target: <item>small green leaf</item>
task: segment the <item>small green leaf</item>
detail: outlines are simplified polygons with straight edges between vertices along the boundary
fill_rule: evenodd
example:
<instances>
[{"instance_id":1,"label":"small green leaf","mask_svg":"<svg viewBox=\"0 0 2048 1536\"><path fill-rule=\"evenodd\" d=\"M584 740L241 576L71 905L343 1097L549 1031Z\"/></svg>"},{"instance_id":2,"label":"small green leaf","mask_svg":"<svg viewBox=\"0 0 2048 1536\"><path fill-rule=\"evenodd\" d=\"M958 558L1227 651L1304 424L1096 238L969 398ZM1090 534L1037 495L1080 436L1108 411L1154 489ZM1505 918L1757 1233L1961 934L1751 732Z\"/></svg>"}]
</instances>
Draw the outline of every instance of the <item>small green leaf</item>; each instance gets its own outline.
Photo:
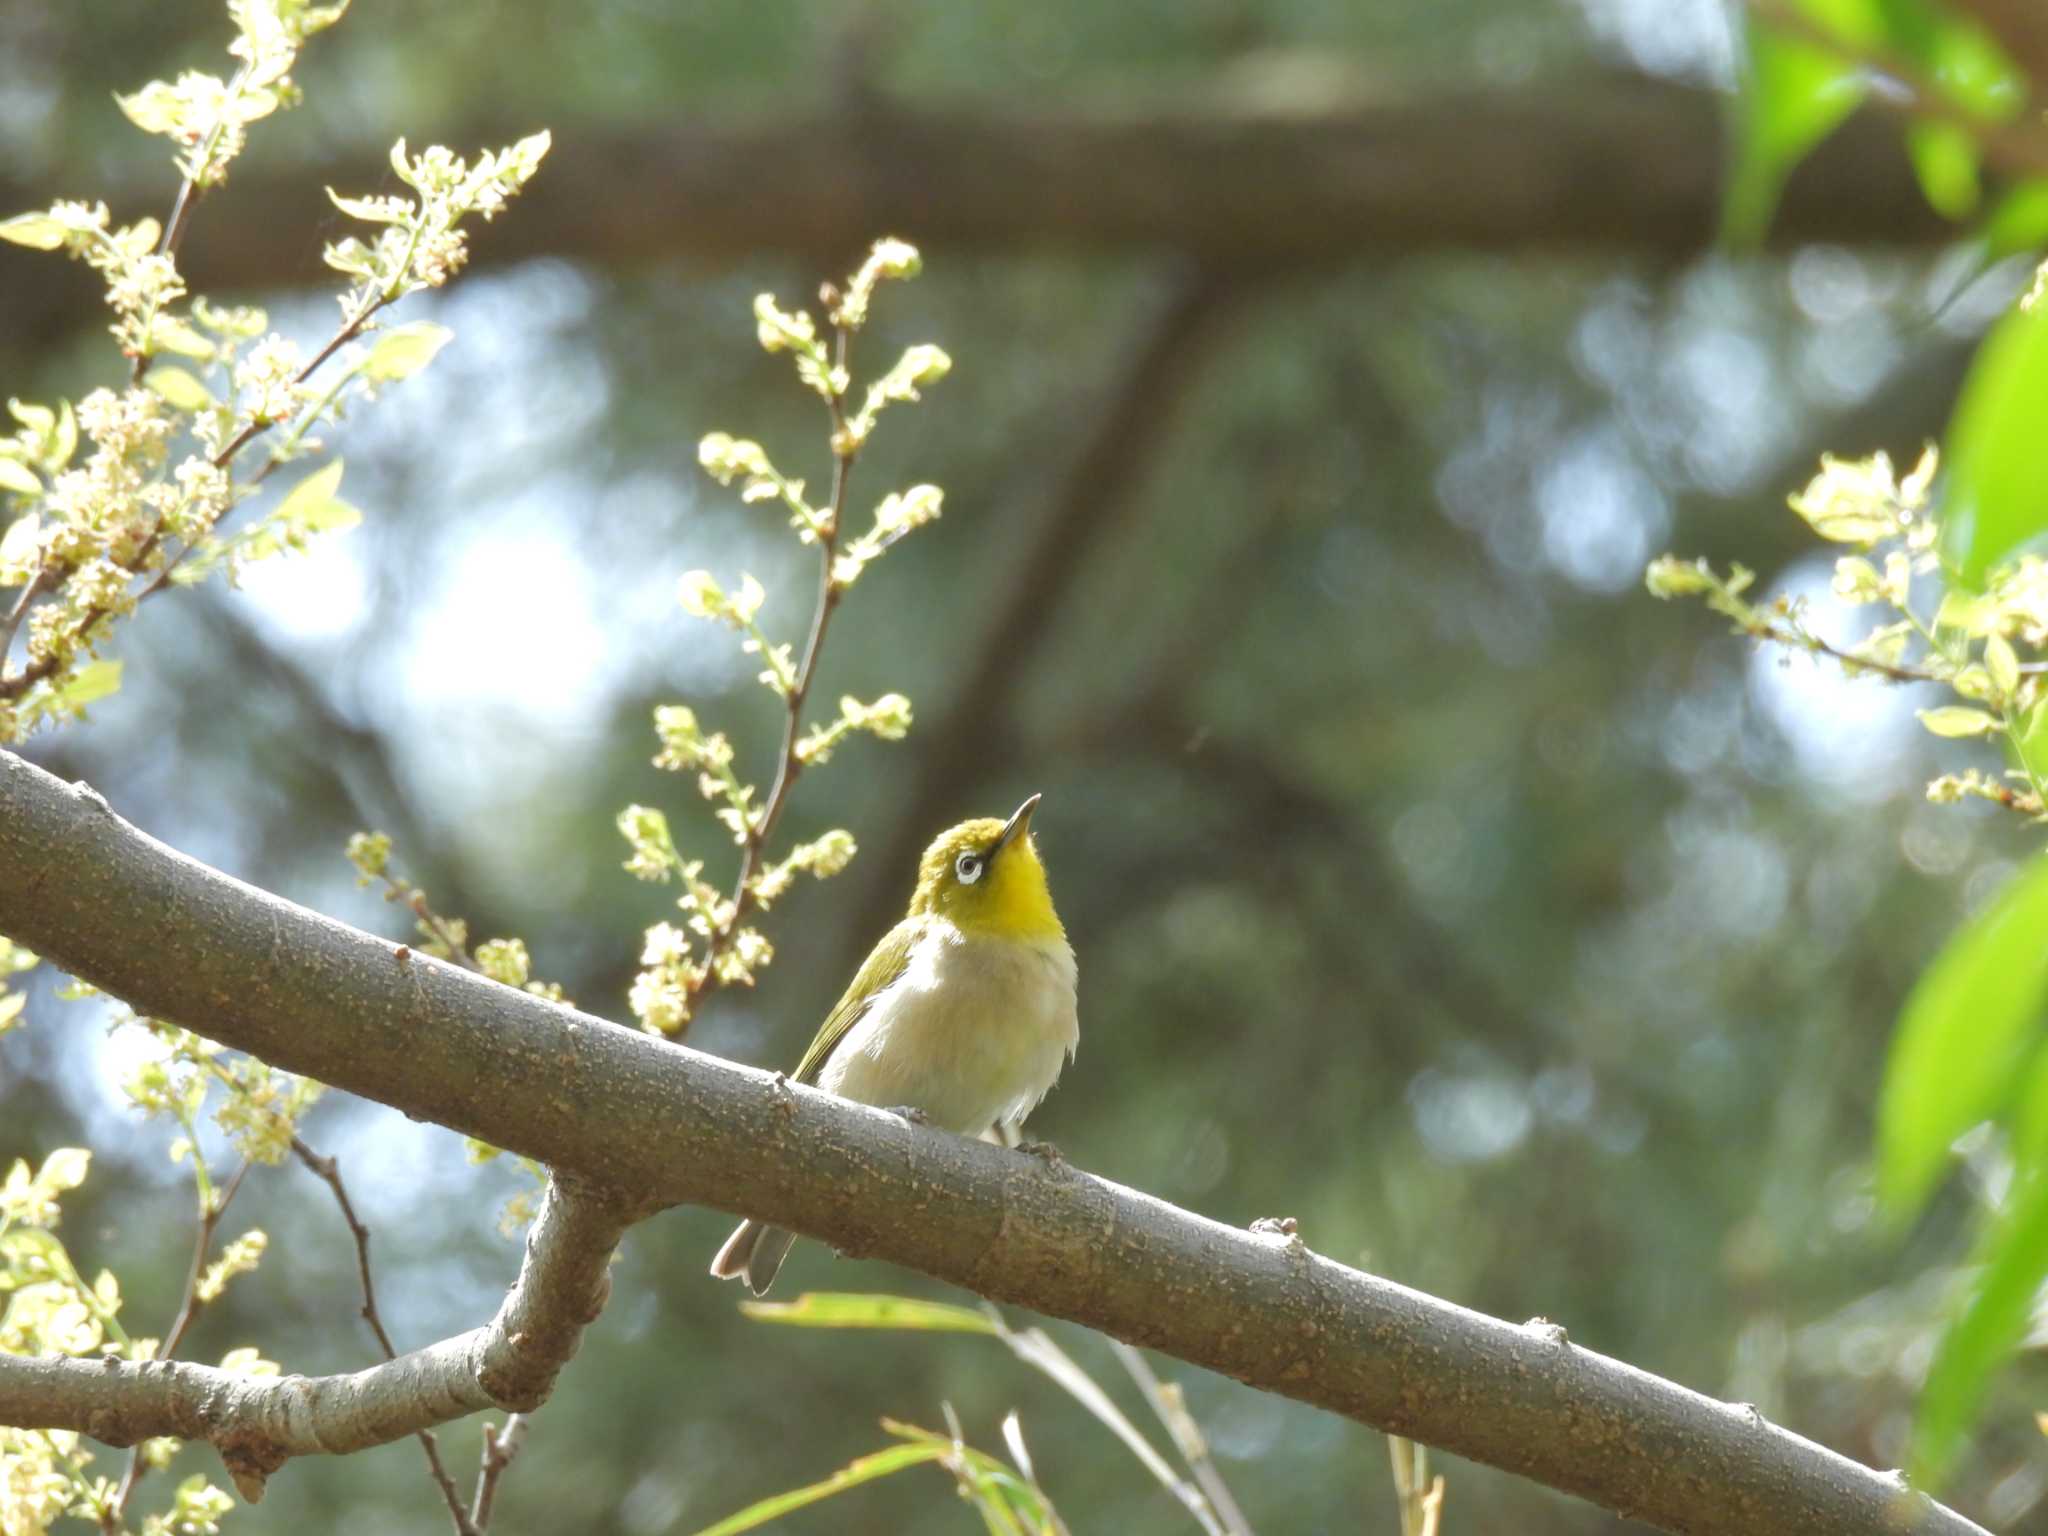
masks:
<instances>
[{"instance_id":1,"label":"small green leaf","mask_svg":"<svg viewBox=\"0 0 2048 1536\"><path fill-rule=\"evenodd\" d=\"M26 496L39 496L43 489L40 481L34 473L19 461L0 454L0 489Z\"/></svg>"},{"instance_id":2,"label":"small green leaf","mask_svg":"<svg viewBox=\"0 0 2048 1536\"><path fill-rule=\"evenodd\" d=\"M374 382L390 382L405 379L426 366L454 334L448 328L424 321L397 326L381 334L360 367L361 376Z\"/></svg>"},{"instance_id":3,"label":"small green leaf","mask_svg":"<svg viewBox=\"0 0 2048 1536\"><path fill-rule=\"evenodd\" d=\"M742 1313L756 1320L796 1326L831 1328L862 1328L967 1332L994 1336L1000 1329L985 1312L970 1308L883 1294L805 1293L788 1303L741 1302Z\"/></svg>"},{"instance_id":4,"label":"small green leaf","mask_svg":"<svg viewBox=\"0 0 2048 1536\"><path fill-rule=\"evenodd\" d=\"M47 250L58 250L64 245L67 231L64 224L45 213L27 213L0 220L0 240L36 249Z\"/></svg>"},{"instance_id":5,"label":"small green leaf","mask_svg":"<svg viewBox=\"0 0 2048 1536\"><path fill-rule=\"evenodd\" d=\"M2022 252L2035 251L2048 244L2048 179L2035 179L2011 187L1993 206L1982 222L1979 231L1984 247L1984 265Z\"/></svg>"},{"instance_id":6,"label":"small green leaf","mask_svg":"<svg viewBox=\"0 0 2048 1536\"><path fill-rule=\"evenodd\" d=\"M272 515L273 520L285 527L307 531L337 530L355 526L362 518L357 509L334 498L343 474L343 461L336 459L304 479L288 494Z\"/></svg>"},{"instance_id":7,"label":"small green leaf","mask_svg":"<svg viewBox=\"0 0 2048 1536\"><path fill-rule=\"evenodd\" d=\"M76 708L114 694L120 688L123 663L119 661L103 660L90 663L80 668L54 689L55 697L67 707Z\"/></svg>"},{"instance_id":8,"label":"small green leaf","mask_svg":"<svg viewBox=\"0 0 2048 1536\"><path fill-rule=\"evenodd\" d=\"M1966 706L1943 706L1932 709L1916 711L1917 717L1929 732L1939 737L1956 738L1987 734L1997 728L1998 720L1984 710Z\"/></svg>"},{"instance_id":9,"label":"small green leaf","mask_svg":"<svg viewBox=\"0 0 2048 1536\"><path fill-rule=\"evenodd\" d=\"M217 349L213 342L184 320L170 315L157 315L152 323L150 335L152 347L208 362L216 355Z\"/></svg>"},{"instance_id":10,"label":"small green leaf","mask_svg":"<svg viewBox=\"0 0 2048 1536\"><path fill-rule=\"evenodd\" d=\"M1985 641L1984 664L1993 686L2001 697L2009 697L2018 689L2021 677L2017 656L2011 644L2002 635L1994 633Z\"/></svg>"},{"instance_id":11,"label":"small green leaf","mask_svg":"<svg viewBox=\"0 0 2048 1536\"><path fill-rule=\"evenodd\" d=\"M198 379L185 370L169 365L159 365L145 374L144 383L175 409L194 414L210 409L215 403L213 396Z\"/></svg>"},{"instance_id":12,"label":"small green leaf","mask_svg":"<svg viewBox=\"0 0 2048 1536\"><path fill-rule=\"evenodd\" d=\"M2018 1074L2036 1037L2048 991L2048 883L2048 858L2036 858L1981 912L1966 921L1922 974L1905 1003L1889 1052L1878 1107L1878 1180L1881 1197L1898 1217L1909 1217L1921 1207L1945 1170L1955 1138L2000 1111L2014 1092Z\"/></svg>"},{"instance_id":13,"label":"small green leaf","mask_svg":"<svg viewBox=\"0 0 2048 1536\"><path fill-rule=\"evenodd\" d=\"M2048 1273L2048 1169L2023 1170L2006 1205L1988 1234L1979 1257L1984 1265L1963 1311L1942 1336L1919 1401L1914 1430L1910 1477L1916 1486L1932 1489L1939 1485L1981 1409L1987 1385L1997 1368L2009 1357L2027 1330L2035 1297Z\"/></svg>"},{"instance_id":14,"label":"small green leaf","mask_svg":"<svg viewBox=\"0 0 2048 1536\"><path fill-rule=\"evenodd\" d=\"M2039 491L2048 481L2048 438L2039 429L2048 416L2048 305L2007 314L1980 344L1949 425L1942 455L1948 478L1945 554L1963 585L1980 589L1988 572L2048 530L2048 500Z\"/></svg>"},{"instance_id":15,"label":"small green leaf","mask_svg":"<svg viewBox=\"0 0 2048 1536\"><path fill-rule=\"evenodd\" d=\"M1981 195L1978 146L1972 134L1949 122L1926 119L1912 123L1907 131L1907 147L1918 181L1929 204L1946 219L1961 221L1976 213Z\"/></svg>"},{"instance_id":16,"label":"small green leaf","mask_svg":"<svg viewBox=\"0 0 2048 1536\"><path fill-rule=\"evenodd\" d=\"M1750 19L1747 28L1748 71L1733 107L1734 160L1723 195L1723 239L1739 248L1755 247L1766 233L1784 183L1792 168L1860 106L1868 88L1860 70L1839 54ZM1848 11L1868 10L1862 0L1849 0Z\"/></svg>"}]
</instances>

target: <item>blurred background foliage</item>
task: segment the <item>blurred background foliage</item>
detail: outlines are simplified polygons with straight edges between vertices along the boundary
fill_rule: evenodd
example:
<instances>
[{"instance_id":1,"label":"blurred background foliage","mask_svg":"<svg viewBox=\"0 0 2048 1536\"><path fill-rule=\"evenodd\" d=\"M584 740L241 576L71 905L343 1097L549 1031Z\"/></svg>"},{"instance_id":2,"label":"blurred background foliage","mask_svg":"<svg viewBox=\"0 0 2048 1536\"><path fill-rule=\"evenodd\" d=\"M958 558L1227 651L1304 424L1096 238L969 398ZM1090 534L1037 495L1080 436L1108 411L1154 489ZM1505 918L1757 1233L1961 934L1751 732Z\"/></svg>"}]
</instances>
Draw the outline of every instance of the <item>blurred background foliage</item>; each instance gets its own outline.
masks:
<instances>
[{"instance_id":1,"label":"blurred background foliage","mask_svg":"<svg viewBox=\"0 0 2048 1536\"><path fill-rule=\"evenodd\" d=\"M856 508L913 479L947 487L946 518L872 572L834 625L821 696L907 691L919 723L905 744L853 743L795 799L790 833L850 826L864 850L848 876L792 895L770 923L781 957L758 992L718 998L689 1043L765 1066L791 1062L906 889L930 831L1044 792L1038 832L1082 967L1083 1051L1032 1125L1081 1166L1232 1223L1289 1214L1317 1249L1472 1307L1565 1323L1576 1341L1733 1400L1879 1467L1902 1462L1913 1399L1966 1256L1975 1189L1962 1180L1905 1234L1876 1220L1868 1154L1885 1046L1902 996L1945 935L2000 887L2027 845L1988 809L1926 806L1919 784L1973 750L1919 733L1914 696L1744 648L1707 616L1645 599L1643 562L1666 547L1758 564L1766 584L1825 597L1827 565L1782 504L1821 451L1914 453L1942 430L1973 342L2025 279L1935 239L1894 124L1862 118L1792 181L1769 254L1717 252L1719 111L1739 45L1714 1L1001 3L357 6L302 61L306 107L262 128L193 231L193 287L261 303L311 342L331 326L320 183L368 191L391 138L468 148L548 125L558 148L526 201L476 236L474 271L410 313L458 332L432 369L336 435L365 526L312 552L147 608L121 634L125 691L30 754L193 856L346 920L406 932L340 858L353 829L389 830L402 868L480 937L515 932L582 1006L621 1019L641 933L670 899L622 872L617 808L658 803L701 852L723 838L687 787L651 768L650 706L682 699L764 762L779 722L724 636L675 610L674 577L691 565L760 574L778 633L808 613L808 556L697 473L694 442L713 428L759 437L793 473L824 471L814 406L752 342L751 295L802 296L887 232L923 248L926 278L887 295L869 346L938 340L956 365L925 406L892 417L857 479ZM877 1447L880 1416L933 1425L948 1401L983 1447L1018 1407L1042 1482L1078 1530L1179 1531L1186 1516L1055 1388L976 1340L762 1329L703 1271L727 1219L680 1210L631 1235L613 1297L502 1491L498 1529L686 1530ZM167 205L173 176L108 95L216 58L227 29L213 3L0 3L0 203L107 194L123 219ZM0 1160L88 1140L100 1153L64 1234L81 1263L120 1269L136 1320L172 1308L191 1243L185 1184L107 1081L128 1044L53 1001L39 972L28 1026L0 1053ZM457 1137L333 1095L310 1121L375 1231L384 1313L403 1349L486 1317L518 1259L495 1225L512 1173L466 1166ZM1356 1425L1174 1367L1252 1523L1272 1532L1393 1528L1385 1454ZM246 1342L302 1373L364 1364L350 1243L308 1174L290 1167L251 1181L231 1219L271 1232L265 1268L201 1321L195 1355ZM1289 232L1203 229L1201 199L1244 207L1230 136L1380 123L1450 147L1502 103L1540 165L1552 133L1568 173L1545 180L1513 155L1467 163L1462 192L1403 167L1405 132L1368 136L1374 215L1319 222L1312 152L1253 162L1271 209L1306 209ZM75 395L108 371L89 277L0 247L0 368L10 395ZM410 1445L280 1476L251 1528L446 1525ZM2036 1359L2001 1381L1951 1490L1958 1507L2003 1528L2041 1527ZM1173 217L1116 224L1059 135L1067 120L1220 151L1173 160ZM1450 1530L1592 1531L1621 1522L1508 1477L1450 1462ZM937 1475L910 1474L788 1520L787 1530L955 1531L969 1518ZM944 1289L804 1245L784 1288ZM1040 210L1027 228L948 200L989 143L1005 179L977 195ZM664 190L677 174L723 191L678 220ZM1102 1344L1056 1325L1076 1357L1113 1379ZM1642 210L1622 229L1575 212L1584 199Z\"/></svg>"}]
</instances>

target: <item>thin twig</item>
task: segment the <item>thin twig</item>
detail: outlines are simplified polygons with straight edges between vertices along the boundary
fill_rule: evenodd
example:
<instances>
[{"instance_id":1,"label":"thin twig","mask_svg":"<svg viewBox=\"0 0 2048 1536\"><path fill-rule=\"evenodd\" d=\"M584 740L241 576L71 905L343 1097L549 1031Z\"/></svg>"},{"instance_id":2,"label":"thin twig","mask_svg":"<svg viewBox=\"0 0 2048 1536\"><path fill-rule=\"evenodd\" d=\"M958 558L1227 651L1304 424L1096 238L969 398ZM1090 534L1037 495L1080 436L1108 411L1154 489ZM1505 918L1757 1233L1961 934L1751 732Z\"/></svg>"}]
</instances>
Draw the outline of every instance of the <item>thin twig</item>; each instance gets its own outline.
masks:
<instances>
[{"instance_id":1,"label":"thin twig","mask_svg":"<svg viewBox=\"0 0 2048 1536\"><path fill-rule=\"evenodd\" d=\"M403 903L415 917L449 952L450 962L480 974L482 969L470 953L463 937L456 932L452 920L445 918L428 903L423 889L394 875L387 866L379 875L387 887L387 899Z\"/></svg>"},{"instance_id":2,"label":"thin twig","mask_svg":"<svg viewBox=\"0 0 2048 1536\"><path fill-rule=\"evenodd\" d=\"M198 187L198 172L208 167L225 128L229 113L236 108L242 88L248 79L250 66L245 63L237 71L228 86L220 110L191 163L194 168L182 180L158 247L158 256L174 258L202 189ZM130 385L140 385L148 360L147 351L142 351L134 358ZM150 318L154 320L156 311L153 305ZM149 341L146 335L143 340L145 349Z\"/></svg>"},{"instance_id":3,"label":"thin twig","mask_svg":"<svg viewBox=\"0 0 2048 1536\"><path fill-rule=\"evenodd\" d=\"M1392 1434L1385 1436L1392 1466L1394 1485L1403 1536L1437 1536L1446 1486L1441 1474L1430 1480L1427 1468L1427 1449L1417 1442Z\"/></svg>"},{"instance_id":4,"label":"thin twig","mask_svg":"<svg viewBox=\"0 0 2048 1536\"><path fill-rule=\"evenodd\" d=\"M291 1144L294 1154L313 1174L327 1184L356 1246L358 1271L363 1300L360 1314L372 1330L386 1360L395 1360L398 1354L381 1318L376 1299L369 1256L370 1232L357 1216L335 1159L316 1154L300 1137L294 1136ZM432 1478L450 1512L459 1536L478 1536L478 1527L474 1525L440 1456L436 1439L431 1430L417 1432Z\"/></svg>"},{"instance_id":5,"label":"thin twig","mask_svg":"<svg viewBox=\"0 0 2048 1536\"><path fill-rule=\"evenodd\" d=\"M19 626L32 602L41 590L47 569L40 563L5 616L0 619L0 677L4 677L6 660Z\"/></svg>"},{"instance_id":6,"label":"thin twig","mask_svg":"<svg viewBox=\"0 0 2048 1536\"><path fill-rule=\"evenodd\" d=\"M153 1358L166 1359L173 1358L204 1304L198 1297L199 1284L206 1268L212 1240L226 1212L252 1165L246 1159L221 1188L218 1198L203 1204L186 1283L177 1313ZM149 1468L140 1443L133 1450L112 1502L103 1508L100 1519L102 1531L111 1533L121 1529L136 1489Z\"/></svg>"},{"instance_id":7,"label":"thin twig","mask_svg":"<svg viewBox=\"0 0 2048 1536\"><path fill-rule=\"evenodd\" d=\"M717 960L737 937L756 900L755 881L765 849L804 765L797 750L802 731L801 714L815 679L825 633L844 590L834 578L836 549L846 507L851 468L860 450L847 436L844 403L837 394L827 394L826 403L831 420L834 461L831 501L815 535L820 555L819 592L802 660L787 695L785 728L775 776L758 818L749 821L728 917L708 939L705 968L688 990L688 1002L694 1004L713 981ZM842 378L846 374L850 334L844 325L835 325L834 363Z\"/></svg>"},{"instance_id":8,"label":"thin twig","mask_svg":"<svg viewBox=\"0 0 2048 1536\"><path fill-rule=\"evenodd\" d=\"M1802 630L1793 630L1766 621L1756 624L1738 625L1742 632L1755 639L1773 642L1790 648L1828 656L1849 669L1870 672L1895 682L1944 684L1952 681L1927 670L1868 659L1843 650L1816 636Z\"/></svg>"},{"instance_id":9,"label":"thin twig","mask_svg":"<svg viewBox=\"0 0 2048 1536\"><path fill-rule=\"evenodd\" d=\"M292 380L294 388L304 381L341 347L358 336L369 320L389 302L380 295L367 299L363 308L348 320ZM25 666L20 672L9 675L4 672L5 648L0 646L0 701L15 699L58 669L56 654ZM279 423L260 419L251 421L212 458L213 468L224 469L249 442ZM189 543L180 549L150 583L135 593L133 601L138 604L169 587L174 572L196 546ZM164 541L161 521L142 543L130 568L135 574ZM112 616L113 609L103 604L89 609L76 630L82 644L98 624ZM261 483L280 461L273 457L248 483L253 486ZM5 630L10 640L19 614L10 616ZM25 610L28 593L16 605Z\"/></svg>"},{"instance_id":10,"label":"thin twig","mask_svg":"<svg viewBox=\"0 0 2048 1536\"><path fill-rule=\"evenodd\" d=\"M1139 1350L1112 1337L1107 1341L1174 1442L1229 1536L1254 1536L1249 1525L1211 1457L1206 1439L1187 1407L1177 1384L1163 1384Z\"/></svg>"},{"instance_id":11,"label":"thin twig","mask_svg":"<svg viewBox=\"0 0 2048 1536\"><path fill-rule=\"evenodd\" d=\"M530 1426L530 1415L513 1413L499 1430L486 1423L483 1430L483 1446L478 1479L468 1518L471 1526L480 1535L487 1531L494 1512L494 1500L499 1480L523 1448Z\"/></svg>"}]
</instances>

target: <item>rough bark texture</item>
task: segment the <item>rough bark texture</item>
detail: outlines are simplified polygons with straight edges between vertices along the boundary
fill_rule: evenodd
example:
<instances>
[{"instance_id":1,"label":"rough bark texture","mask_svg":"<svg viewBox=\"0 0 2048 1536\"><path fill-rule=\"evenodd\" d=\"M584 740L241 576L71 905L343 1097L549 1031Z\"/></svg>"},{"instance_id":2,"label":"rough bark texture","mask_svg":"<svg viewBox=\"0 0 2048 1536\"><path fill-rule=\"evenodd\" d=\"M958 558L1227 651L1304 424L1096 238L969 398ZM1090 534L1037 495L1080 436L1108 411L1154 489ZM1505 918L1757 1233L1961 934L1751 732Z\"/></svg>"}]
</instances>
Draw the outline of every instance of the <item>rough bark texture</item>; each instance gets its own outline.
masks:
<instances>
[{"instance_id":1,"label":"rough bark texture","mask_svg":"<svg viewBox=\"0 0 2048 1536\"><path fill-rule=\"evenodd\" d=\"M1057 1163L926 1128L532 998L305 910L184 858L121 821L100 797L0 751L0 930L138 1007L287 1068L543 1160L634 1210L685 1202L768 1219L856 1254L884 1256L991 1297L1100 1328L1111 1335L1543 1482L1678 1533L1971 1532L1976 1526L1898 1483L1733 1407L1575 1346L1550 1324L1511 1326L1317 1256L1298 1238L1231 1228ZM80 1424L91 1407L31 1422ZM91 1377L106 1367L36 1367ZM516 1332L517 1292L499 1322Z\"/></svg>"},{"instance_id":2,"label":"rough bark texture","mask_svg":"<svg viewBox=\"0 0 2048 1536\"><path fill-rule=\"evenodd\" d=\"M348 1454L489 1408L528 1412L543 1401L609 1292L607 1265L628 1218L615 1202L565 1177L552 1185L531 1231L520 1276L492 1323L362 1371L320 1378L255 1376L182 1361L0 1357L0 1424L76 1430L113 1445L129 1445L156 1435L209 1441L217 1448L245 1499L260 1499L266 1478L293 1455Z\"/></svg>"}]
</instances>

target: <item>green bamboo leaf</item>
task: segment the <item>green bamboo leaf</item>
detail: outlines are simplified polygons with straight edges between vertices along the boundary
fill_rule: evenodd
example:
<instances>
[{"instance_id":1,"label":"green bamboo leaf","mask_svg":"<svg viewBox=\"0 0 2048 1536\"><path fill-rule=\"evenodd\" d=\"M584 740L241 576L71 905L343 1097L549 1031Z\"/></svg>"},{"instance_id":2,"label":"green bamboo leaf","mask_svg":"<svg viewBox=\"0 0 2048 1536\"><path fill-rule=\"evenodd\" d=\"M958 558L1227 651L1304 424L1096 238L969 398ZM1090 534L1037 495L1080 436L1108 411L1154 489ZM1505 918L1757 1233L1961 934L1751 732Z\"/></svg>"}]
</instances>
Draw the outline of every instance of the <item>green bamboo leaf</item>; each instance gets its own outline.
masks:
<instances>
[{"instance_id":1,"label":"green bamboo leaf","mask_svg":"<svg viewBox=\"0 0 2048 1536\"><path fill-rule=\"evenodd\" d=\"M1901 1219L1916 1213L1941 1178L1955 1137L1998 1113L2011 1098L2022 1067L2036 1045L2048 978L2048 859L2037 858L1981 912L1965 923L1923 973L1906 1002L1890 1049L1878 1109L1878 1184L1884 1202Z\"/></svg>"},{"instance_id":2,"label":"green bamboo leaf","mask_svg":"<svg viewBox=\"0 0 2048 1536\"><path fill-rule=\"evenodd\" d=\"M1747 73L1733 107L1734 159L1723 197L1722 239L1741 249L1761 243L1789 172L1861 104L1868 89L1862 71L1842 54L1752 20L1746 28ZM1850 41L1871 41L1883 34L1882 24L1872 0L1805 0L1799 7L1819 26Z\"/></svg>"},{"instance_id":3,"label":"green bamboo leaf","mask_svg":"<svg viewBox=\"0 0 2048 1536\"><path fill-rule=\"evenodd\" d=\"M1981 589L1988 571L2048 531L2048 501L2039 491L2048 480L2048 439L2038 429L2048 414L2048 305L2030 311L2013 310L1995 326L1979 347L1949 425L1942 456L1948 479L1945 554L1963 585Z\"/></svg>"},{"instance_id":4,"label":"green bamboo leaf","mask_svg":"<svg viewBox=\"0 0 2048 1536\"><path fill-rule=\"evenodd\" d=\"M1906 137L1910 159L1924 196L1937 213L1950 220L1961 221L1975 214L1982 194L1979 173L1980 156L1976 139L1965 129L1950 122L1927 120L1911 124Z\"/></svg>"},{"instance_id":5,"label":"green bamboo leaf","mask_svg":"<svg viewBox=\"0 0 2048 1536\"><path fill-rule=\"evenodd\" d=\"M2034 1299L2048 1273L2048 1171L2036 1167L2017 1181L2008 1206L1988 1236L1982 1256L1983 1268L1961 1314L1942 1337L1919 1402L1914 1431L1910 1475L1915 1485L1932 1491L1949 1469L1964 1437L1978 1416L1991 1377L2017 1346L2028 1327Z\"/></svg>"},{"instance_id":6,"label":"green bamboo leaf","mask_svg":"<svg viewBox=\"0 0 2048 1536\"><path fill-rule=\"evenodd\" d=\"M860 1458L820 1482L767 1498L697 1533L696 1536L732 1536L755 1529L783 1515L831 1497L850 1488L894 1474L906 1468L939 1460L950 1452L947 1445L921 1443L895 1446Z\"/></svg>"},{"instance_id":7,"label":"green bamboo leaf","mask_svg":"<svg viewBox=\"0 0 2048 1536\"><path fill-rule=\"evenodd\" d=\"M829 1328L863 1328L961 1332L995 1335L1000 1330L986 1313L971 1308L888 1295L807 1292L787 1304L744 1300L739 1306L744 1314L756 1320L794 1326Z\"/></svg>"}]
</instances>

